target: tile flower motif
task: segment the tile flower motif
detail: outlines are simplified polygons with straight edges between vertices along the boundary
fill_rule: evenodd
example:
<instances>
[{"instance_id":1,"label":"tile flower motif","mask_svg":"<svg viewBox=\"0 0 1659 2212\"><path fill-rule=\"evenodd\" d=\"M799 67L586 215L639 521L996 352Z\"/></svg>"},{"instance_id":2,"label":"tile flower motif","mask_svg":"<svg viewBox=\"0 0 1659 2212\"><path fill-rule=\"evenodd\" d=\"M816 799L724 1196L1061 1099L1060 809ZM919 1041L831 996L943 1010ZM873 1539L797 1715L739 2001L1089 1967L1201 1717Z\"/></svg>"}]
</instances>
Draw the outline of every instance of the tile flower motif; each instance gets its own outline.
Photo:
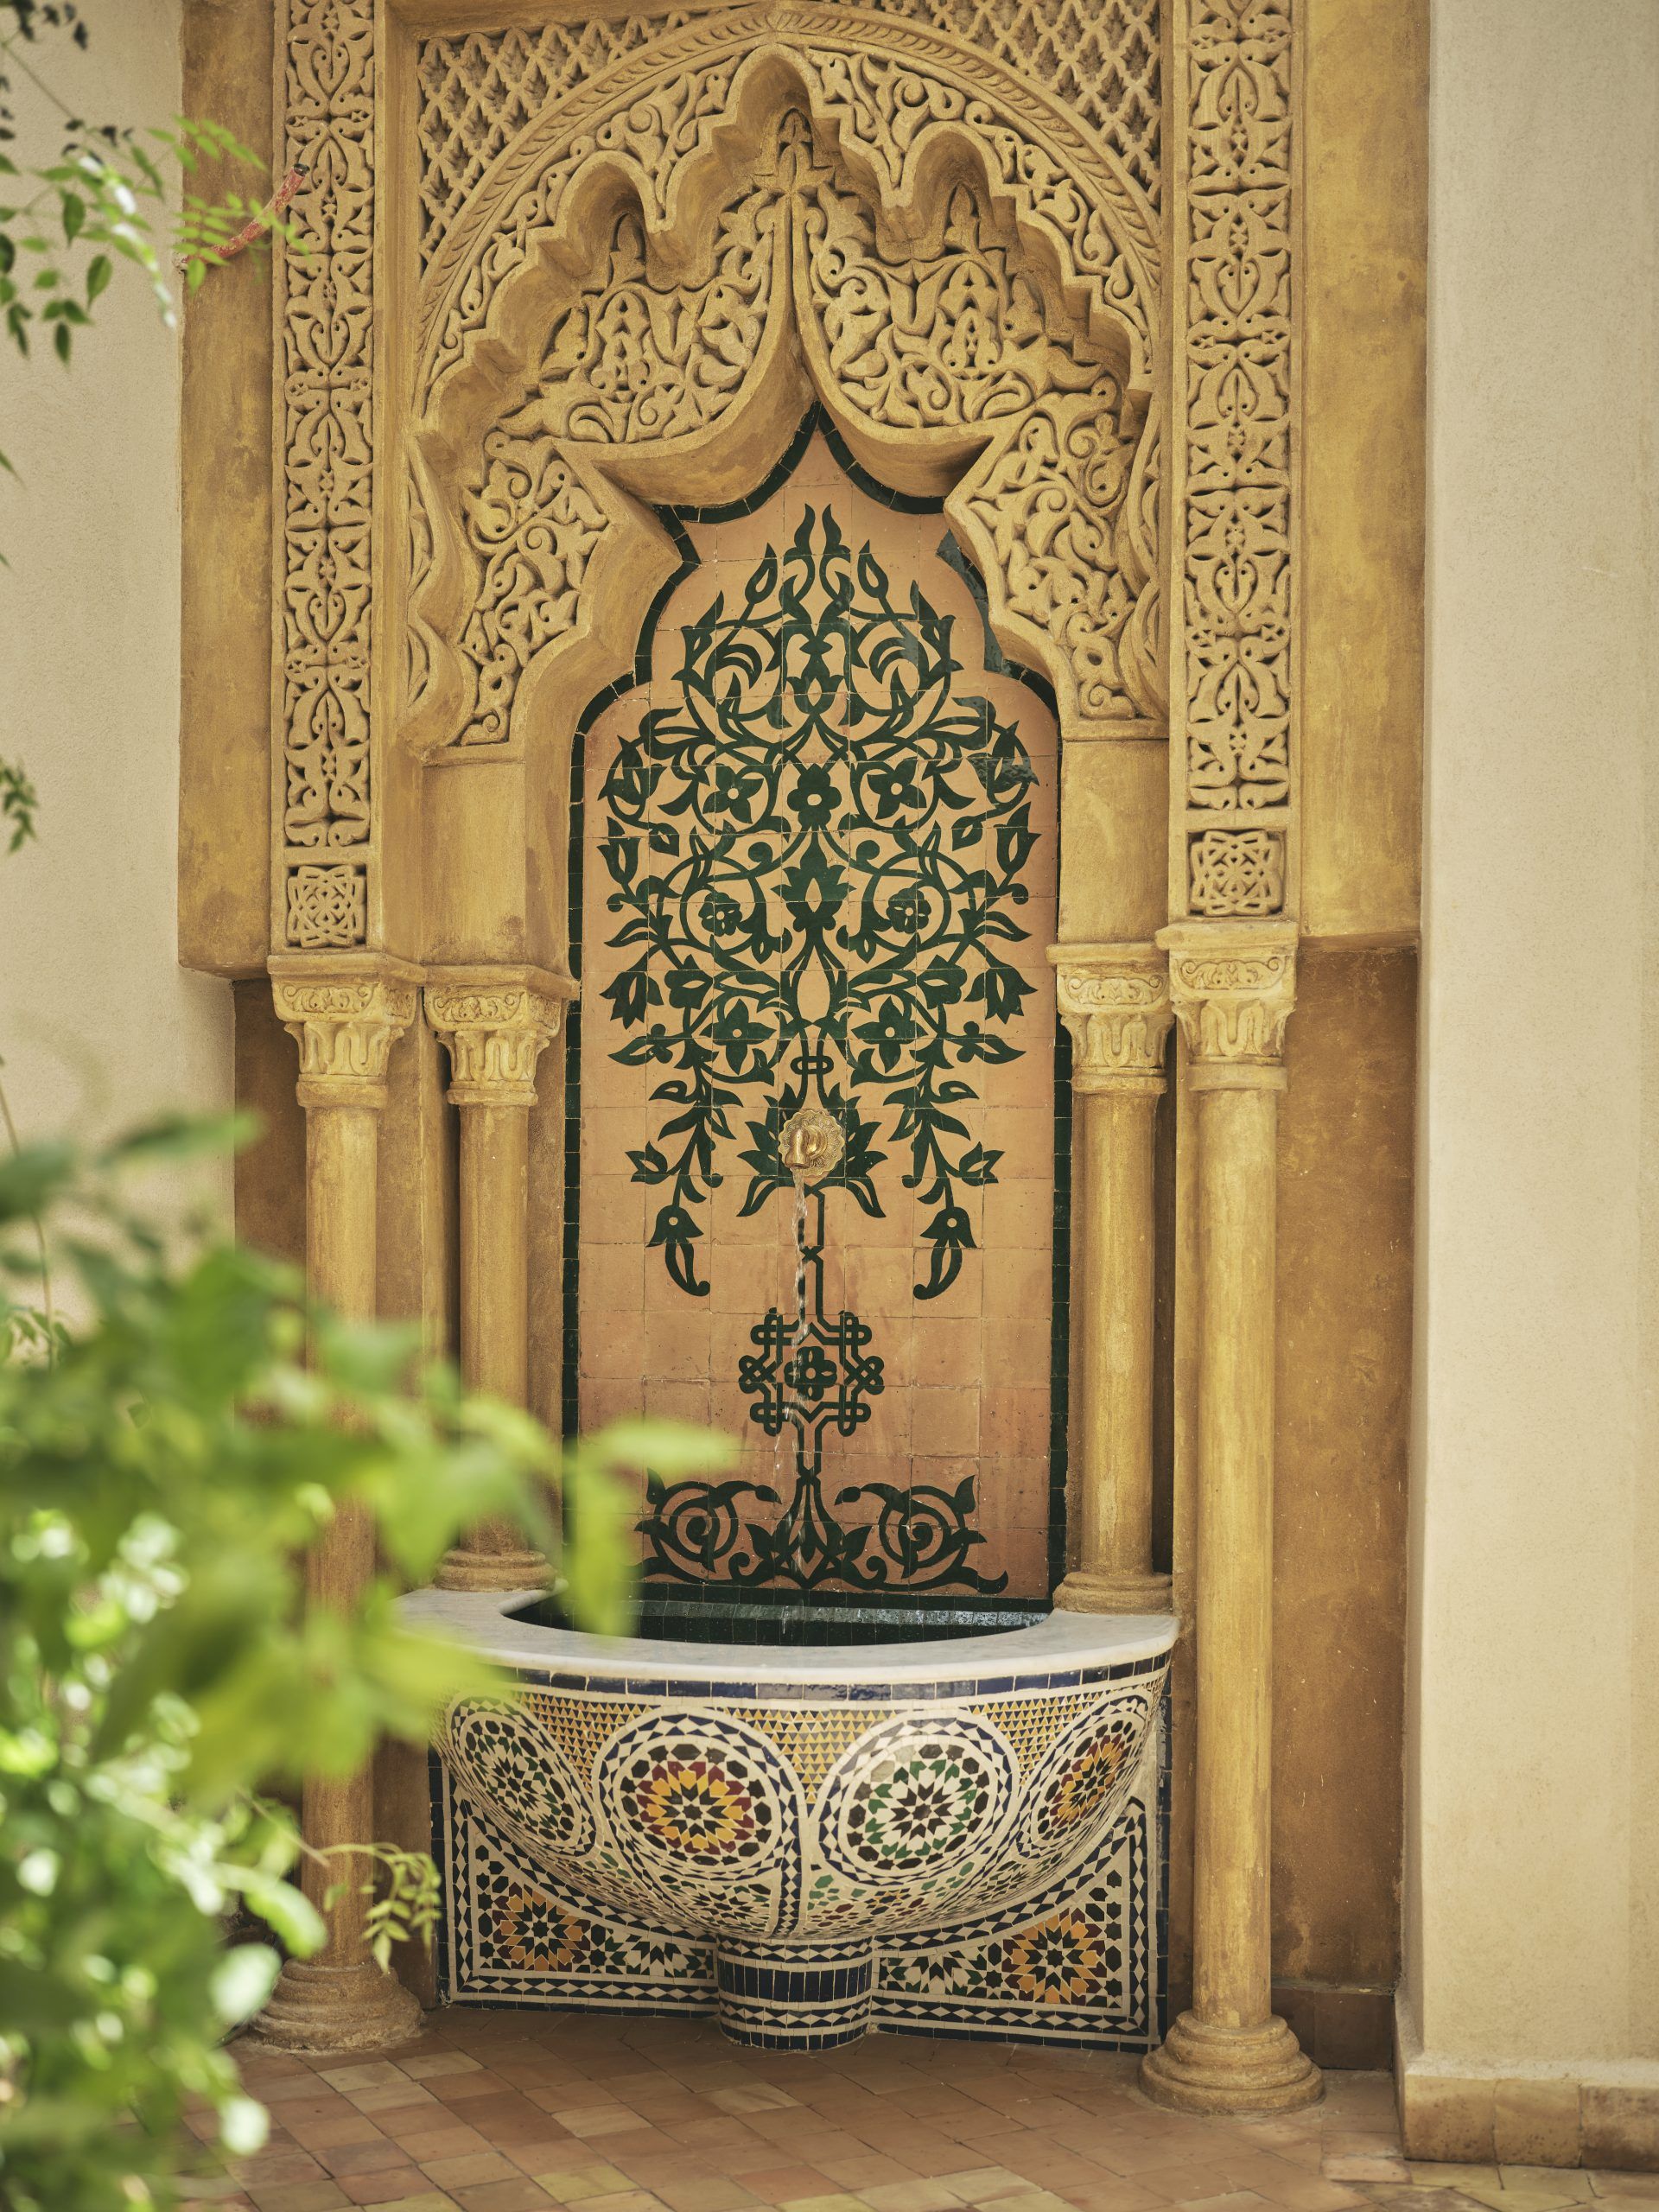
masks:
<instances>
[{"instance_id":1,"label":"tile flower motif","mask_svg":"<svg viewBox=\"0 0 1659 2212\"><path fill-rule=\"evenodd\" d=\"M1047 2005L1084 2002L1097 1988L1104 1962L1098 1931L1081 1912L1070 1910L1052 1916L1021 1931L1006 1945L1007 1976L1022 1998Z\"/></svg>"}]
</instances>

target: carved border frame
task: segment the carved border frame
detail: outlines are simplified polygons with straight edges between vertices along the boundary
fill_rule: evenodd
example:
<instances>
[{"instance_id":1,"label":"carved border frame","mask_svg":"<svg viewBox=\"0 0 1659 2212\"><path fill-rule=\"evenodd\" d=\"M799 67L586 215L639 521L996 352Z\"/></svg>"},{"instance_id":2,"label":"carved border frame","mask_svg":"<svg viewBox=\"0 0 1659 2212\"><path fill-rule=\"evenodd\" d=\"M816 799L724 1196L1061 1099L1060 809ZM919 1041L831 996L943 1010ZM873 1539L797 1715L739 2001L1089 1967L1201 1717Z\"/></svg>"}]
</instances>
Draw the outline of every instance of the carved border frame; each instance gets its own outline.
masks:
<instances>
[{"instance_id":1,"label":"carved border frame","mask_svg":"<svg viewBox=\"0 0 1659 2212\"><path fill-rule=\"evenodd\" d=\"M1262 919L1297 912L1299 384L1294 287L1299 215L1294 130L1300 54L1290 0L1171 0L1165 140L1171 240L1167 290L1173 419L1166 509L1165 623L1171 679L1170 912L1176 918ZM314 247L304 259L278 256L274 296L279 365L275 393L272 949L315 952L379 944L383 716L376 694L374 618L378 466L377 327L384 304L384 0L281 0L275 86L277 165L306 172L294 213ZM766 14L805 23L812 9L780 7Z\"/></svg>"},{"instance_id":2,"label":"carved border frame","mask_svg":"<svg viewBox=\"0 0 1659 2212\"><path fill-rule=\"evenodd\" d=\"M1171 173L1172 448L1168 578L1171 721L1170 916L1256 920L1296 913L1299 886L1300 590L1300 360L1294 284L1300 205L1297 175L1300 49L1291 0L1173 0L1165 142Z\"/></svg>"}]
</instances>

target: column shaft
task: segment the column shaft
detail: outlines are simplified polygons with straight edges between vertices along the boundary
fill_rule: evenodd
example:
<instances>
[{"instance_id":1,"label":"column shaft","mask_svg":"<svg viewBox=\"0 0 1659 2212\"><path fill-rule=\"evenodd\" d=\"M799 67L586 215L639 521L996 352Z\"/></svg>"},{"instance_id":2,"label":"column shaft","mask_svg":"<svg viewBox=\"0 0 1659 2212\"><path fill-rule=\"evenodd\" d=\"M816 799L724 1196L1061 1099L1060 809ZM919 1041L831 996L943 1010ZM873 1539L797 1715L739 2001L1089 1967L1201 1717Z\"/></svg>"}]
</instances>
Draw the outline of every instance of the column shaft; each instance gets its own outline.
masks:
<instances>
[{"instance_id":1,"label":"column shaft","mask_svg":"<svg viewBox=\"0 0 1659 2212\"><path fill-rule=\"evenodd\" d=\"M1169 1605L1169 1577L1154 1570L1152 1517L1154 1280L1154 1133L1171 1013L1163 954L1154 945L1052 947L1059 1009L1073 1039L1074 1204L1078 1227L1073 1250L1072 1300L1077 1463L1071 1488L1078 1538L1076 1564L1055 1592L1055 1605L1074 1611L1160 1612Z\"/></svg>"},{"instance_id":2,"label":"column shaft","mask_svg":"<svg viewBox=\"0 0 1659 2212\"><path fill-rule=\"evenodd\" d=\"M348 1320L371 1320L377 1312L377 1188L379 1122L390 1046L414 1014L414 991L399 976L347 962L337 969L273 982L277 1012L301 1046L300 1099L307 1115L307 1280L313 1300ZM325 1921L326 1942L313 1960L289 1962L255 2032L265 2042L296 2050L340 2053L381 2049L407 2039L419 2024L420 2007L413 1995L376 1965L367 1948L365 1885L372 1871L361 1849L377 1840L372 1772L367 1766L349 1777L308 1778L302 1794L302 1827L309 1850L327 1856L302 1863L302 1885ZM375 1576L377 1560L372 1522L362 1507L342 1504L309 1556L306 1574L309 1605L346 1613L354 1607Z\"/></svg>"},{"instance_id":3,"label":"column shaft","mask_svg":"<svg viewBox=\"0 0 1659 2212\"><path fill-rule=\"evenodd\" d=\"M1085 1268L1082 1287L1081 1409L1079 1436L1083 1457L1081 1559L1084 1566L1128 1583L1150 1577L1152 1567L1153 1320L1154 1293L1153 1131L1157 1103L1155 1090L1086 1092L1080 1101Z\"/></svg>"},{"instance_id":4,"label":"column shaft","mask_svg":"<svg viewBox=\"0 0 1659 2212\"><path fill-rule=\"evenodd\" d=\"M462 1370L470 1387L522 1408L528 1399L528 1117L536 1100L535 1075L541 1052L558 1030L563 1001L575 989L569 979L526 970L461 970L427 988L428 1015L449 1052L453 1079L448 1096L460 1109L460 1346ZM474 1528L448 1556L439 1574L440 1586L451 1589L504 1590L537 1586L548 1580L549 1562L509 1523L488 1520Z\"/></svg>"},{"instance_id":5,"label":"column shaft","mask_svg":"<svg viewBox=\"0 0 1659 2212\"><path fill-rule=\"evenodd\" d=\"M1194 2001L1142 2064L1142 2087L1155 2101L1194 2113L1265 2113L1294 2109L1319 2096L1322 2079L1271 2007L1270 1808L1273 1465L1277 1101L1284 1029L1294 1002L1295 930L1287 924L1175 925L1160 938L1169 952L1172 995L1188 1046L1188 1081L1198 1100L1198 1252L1197 1744L1193 1902Z\"/></svg>"},{"instance_id":6,"label":"column shaft","mask_svg":"<svg viewBox=\"0 0 1659 2212\"><path fill-rule=\"evenodd\" d=\"M1198 1398L1199 1502L1197 1795L1194 1910L1194 2011L1236 2029L1261 2026L1269 2017L1271 1657L1274 1206L1277 1091L1262 1088L1200 1093L1200 1240L1205 1356Z\"/></svg>"}]
</instances>

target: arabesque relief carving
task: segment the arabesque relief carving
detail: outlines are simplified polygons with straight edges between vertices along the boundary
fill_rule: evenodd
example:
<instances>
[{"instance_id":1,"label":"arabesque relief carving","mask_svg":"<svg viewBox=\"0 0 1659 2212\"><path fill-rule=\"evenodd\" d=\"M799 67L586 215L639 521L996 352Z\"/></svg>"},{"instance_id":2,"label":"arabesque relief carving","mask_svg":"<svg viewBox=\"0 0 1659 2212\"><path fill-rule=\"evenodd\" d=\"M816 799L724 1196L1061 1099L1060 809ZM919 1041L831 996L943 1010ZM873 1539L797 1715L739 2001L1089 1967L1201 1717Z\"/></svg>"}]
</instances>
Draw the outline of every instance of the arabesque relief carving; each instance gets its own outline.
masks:
<instances>
[{"instance_id":1,"label":"arabesque relief carving","mask_svg":"<svg viewBox=\"0 0 1659 2212\"><path fill-rule=\"evenodd\" d=\"M988 582L993 626L1009 649L1051 677L1070 734L1160 734L1165 709L1155 573L1159 435L1148 393L1148 334L1156 320L1157 239L1149 209L1130 181L1057 110L1029 137L960 84L963 50L938 35L836 10L733 10L653 41L573 95L562 140L540 116L500 156L451 223L423 291L421 409L413 442L410 703L404 733L418 751L518 743L562 649L574 656L560 692L575 703L627 662L626 624L607 608L606 577L623 573L659 586L674 565L626 493L696 502L734 437L768 457L815 396L878 474L937 494ZM753 34L787 24L804 42L757 49ZM1011 78L1014 113L1031 114L1037 96Z\"/></svg>"},{"instance_id":2,"label":"arabesque relief carving","mask_svg":"<svg viewBox=\"0 0 1659 2212\"><path fill-rule=\"evenodd\" d=\"M282 747L274 794L273 944L306 950L359 945L368 938L369 873L374 863L371 703L374 190L373 151L376 74L372 7L333 0L290 0L276 52L285 57L284 110L277 169L303 172L290 212L308 250L276 257L278 316L279 607L274 709Z\"/></svg>"},{"instance_id":3,"label":"arabesque relief carving","mask_svg":"<svg viewBox=\"0 0 1659 2212\"><path fill-rule=\"evenodd\" d=\"M1290 0L1187 0L1185 79L1189 165L1178 247L1185 264L1178 361L1185 423L1185 490L1179 530L1185 680L1176 727L1185 754L1173 804L1185 812L1182 900L1193 913L1214 917L1266 915L1287 909L1287 824L1293 799L1292 385Z\"/></svg>"}]
</instances>

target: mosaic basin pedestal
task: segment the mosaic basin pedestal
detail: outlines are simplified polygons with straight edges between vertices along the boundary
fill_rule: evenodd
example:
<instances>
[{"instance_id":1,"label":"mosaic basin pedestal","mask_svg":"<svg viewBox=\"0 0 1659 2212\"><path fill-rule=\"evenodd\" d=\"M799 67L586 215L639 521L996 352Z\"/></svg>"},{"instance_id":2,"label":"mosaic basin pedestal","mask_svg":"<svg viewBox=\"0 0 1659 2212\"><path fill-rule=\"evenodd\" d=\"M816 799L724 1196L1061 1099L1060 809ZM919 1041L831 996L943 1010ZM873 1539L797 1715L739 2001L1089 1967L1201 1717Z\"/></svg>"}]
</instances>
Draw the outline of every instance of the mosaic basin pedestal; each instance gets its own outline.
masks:
<instances>
[{"instance_id":1,"label":"mosaic basin pedestal","mask_svg":"<svg viewBox=\"0 0 1659 2212\"><path fill-rule=\"evenodd\" d=\"M448 1993L453 1998L713 2012L733 2040L773 2049L821 2049L855 2040L872 2024L993 2034L1032 2015L1076 2041L1096 1980L1116 1974L1138 1930L1141 2044L1156 2040L1147 1969L1156 1871L1146 1846L1110 1855L1135 1789L1150 1804L1147 1776L1177 1624L1170 1618L1054 1614L1028 1627L944 1641L772 1648L599 1639L512 1618L538 1594L421 1592L402 1601L407 1619L447 1629L515 1676L512 1694L453 1704L439 1732L439 1855L448 1893Z\"/></svg>"}]
</instances>

